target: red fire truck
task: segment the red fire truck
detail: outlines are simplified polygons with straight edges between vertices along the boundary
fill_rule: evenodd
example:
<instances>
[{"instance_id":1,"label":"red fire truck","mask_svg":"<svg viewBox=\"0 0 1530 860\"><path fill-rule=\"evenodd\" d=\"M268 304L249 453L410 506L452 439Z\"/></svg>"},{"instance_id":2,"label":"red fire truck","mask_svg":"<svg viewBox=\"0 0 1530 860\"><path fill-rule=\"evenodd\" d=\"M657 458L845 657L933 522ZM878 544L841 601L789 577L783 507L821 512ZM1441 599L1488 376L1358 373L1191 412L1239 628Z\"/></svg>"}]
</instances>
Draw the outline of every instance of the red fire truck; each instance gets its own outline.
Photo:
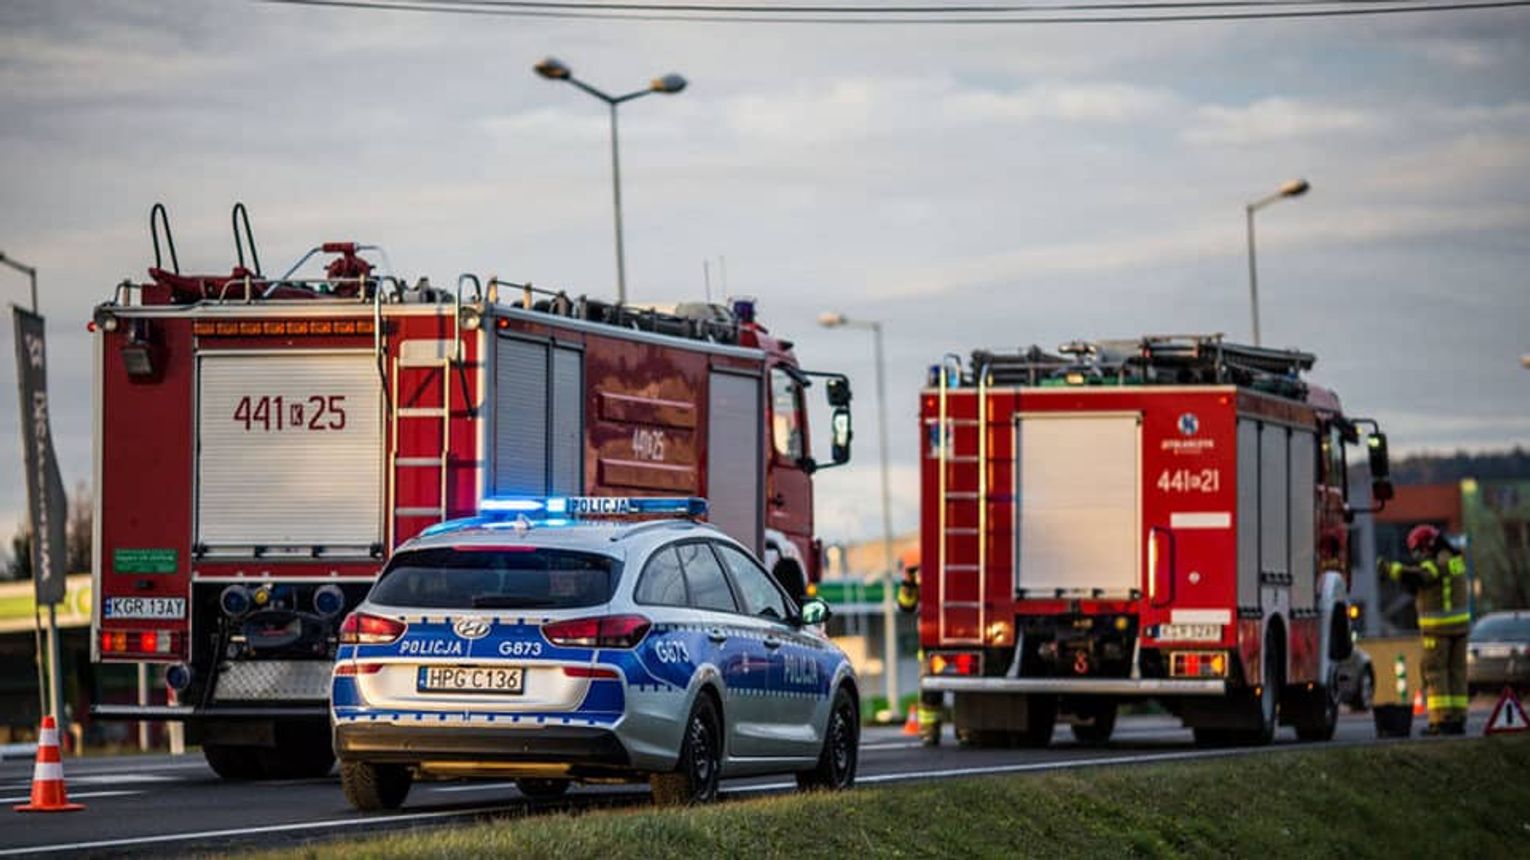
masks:
<instances>
[{"instance_id":1,"label":"red fire truck","mask_svg":"<svg viewBox=\"0 0 1530 860\"><path fill-rule=\"evenodd\" d=\"M1200 743L1269 742L1278 723L1294 725L1302 739L1331 738L1337 715L1334 664L1348 656L1349 523L1358 509L1349 500L1347 448L1365 439L1376 500L1390 498L1385 438L1374 421L1346 417L1335 394L1303 381L1315 358L1307 353L1234 345L1217 336L1164 336L1122 341L1073 342L1058 351L975 352L967 366L953 355L934 368L920 399L923 432L920 637L926 660L921 686L927 697L952 694L957 738L969 744L1046 745L1061 714L1082 743L1109 740L1119 703L1153 697L1182 719Z\"/></svg>"},{"instance_id":2,"label":"red fire truck","mask_svg":"<svg viewBox=\"0 0 1530 860\"><path fill-rule=\"evenodd\" d=\"M793 594L817 579L820 554L813 534L812 473L850 458L849 384L843 376L801 370L787 340L774 336L755 320L752 301L641 309L464 275L453 291L405 283L376 269L377 249L350 243L325 243L279 277L263 276L242 206L234 210L239 265L228 276L181 275L162 207L152 215L156 262L144 283L125 282L96 311L96 524L94 660L163 663L176 703L166 707L97 706L98 717L181 720L219 774L233 778L297 776L328 771L331 761L326 703L338 621L362 598L392 549L442 519L473 515L489 495L696 495L709 497L711 521L759 552ZM825 384L836 427L829 462L817 463L809 445L805 391L817 378ZM295 277L311 257L331 257L315 280ZM171 265L160 255L161 224Z\"/></svg>"}]
</instances>

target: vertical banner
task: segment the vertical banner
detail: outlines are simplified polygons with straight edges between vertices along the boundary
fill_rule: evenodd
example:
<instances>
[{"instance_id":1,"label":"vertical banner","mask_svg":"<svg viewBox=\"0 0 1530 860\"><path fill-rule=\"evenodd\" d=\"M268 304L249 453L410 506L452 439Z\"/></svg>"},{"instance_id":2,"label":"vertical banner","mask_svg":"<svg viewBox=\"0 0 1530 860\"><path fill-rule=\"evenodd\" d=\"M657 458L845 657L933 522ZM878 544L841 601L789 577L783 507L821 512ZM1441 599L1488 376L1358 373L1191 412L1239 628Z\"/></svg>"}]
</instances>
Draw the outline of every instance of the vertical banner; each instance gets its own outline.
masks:
<instances>
[{"instance_id":1,"label":"vertical banner","mask_svg":"<svg viewBox=\"0 0 1530 860\"><path fill-rule=\"evenodd\" d=\"M20 400L20 413L32 540L32 560L37 606L56 604L65 598L67 504L59 468L53 451L47 394L44 321L41 316L13 305Z\"/></svg>"}]
</instances>

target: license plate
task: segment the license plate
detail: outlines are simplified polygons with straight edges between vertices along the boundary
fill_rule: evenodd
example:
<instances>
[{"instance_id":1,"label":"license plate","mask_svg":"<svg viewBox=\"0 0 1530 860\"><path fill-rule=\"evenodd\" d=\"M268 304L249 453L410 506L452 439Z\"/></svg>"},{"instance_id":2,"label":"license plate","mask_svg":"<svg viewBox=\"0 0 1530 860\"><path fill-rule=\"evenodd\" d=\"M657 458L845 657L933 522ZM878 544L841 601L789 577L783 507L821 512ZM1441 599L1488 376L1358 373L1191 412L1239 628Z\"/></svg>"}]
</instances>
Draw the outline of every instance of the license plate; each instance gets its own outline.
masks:
<instances>
[{"instance_id":1,"label":"license plate","mask_svg":"<svg viewBox=\"0 0 1530 860\"><path fill-rule=\"evenodd\" d=\"M523 690L524 669L519 667L446 666L420 666L417 675L417 691L453 693L464 692L502 694L520 694Z\"/></svg>"},{"instance_id":2,"label":"license plate","mask_svg":"<svg viewBox=\"0 0 1530 860\"><path fill-rule=\"evenodd\" d=\"M1512 652L1512 646L1504 645L1486 645L1479 648L1479 656L1485 658L1502 658L1509 657Z\"/></svg>"},{"instance_id":3,"label":"license plate","mask_svg":"<svg viewBox=\"0 0 1530 860\"><path fill-rule=\"evenodd\" d=\"M109 597L102 606L103 617L110 619L184 619L186 598L176 597Z\"/></svg>"},{"instance_id":4,"label":"license plate","mask_svg":"<svg viewBox=\"0 0 1530 860\"><path fill-rule=\"evenodd\" d=\"M1222 626L1214 624L1165 624L1160 627L1157 639L1161 641L1187 642L1219 641L1222 636Z\"/></svg>"}]
</instances>

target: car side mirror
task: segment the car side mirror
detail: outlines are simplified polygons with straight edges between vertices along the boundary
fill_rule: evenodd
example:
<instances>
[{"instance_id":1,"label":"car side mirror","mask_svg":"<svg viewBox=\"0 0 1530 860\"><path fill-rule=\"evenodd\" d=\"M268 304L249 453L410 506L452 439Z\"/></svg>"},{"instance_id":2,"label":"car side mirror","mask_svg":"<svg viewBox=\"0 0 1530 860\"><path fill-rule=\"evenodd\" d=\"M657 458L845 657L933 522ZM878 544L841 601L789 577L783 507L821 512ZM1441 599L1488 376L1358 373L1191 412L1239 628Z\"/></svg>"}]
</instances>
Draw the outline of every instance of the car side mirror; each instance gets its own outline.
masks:
<instances>
[{"instance_id":1,"label":"car side mirror","mask_svg":"<svg viewBox=\"0 0 1530 860\"><path fill-rule=\"evenodd\" d=\"M833 615L829 606L824 600L819 598L810 598L802 604L800 615L801 625L806 626L816 626L824 623Z\"/></svg>"}]
</instances>

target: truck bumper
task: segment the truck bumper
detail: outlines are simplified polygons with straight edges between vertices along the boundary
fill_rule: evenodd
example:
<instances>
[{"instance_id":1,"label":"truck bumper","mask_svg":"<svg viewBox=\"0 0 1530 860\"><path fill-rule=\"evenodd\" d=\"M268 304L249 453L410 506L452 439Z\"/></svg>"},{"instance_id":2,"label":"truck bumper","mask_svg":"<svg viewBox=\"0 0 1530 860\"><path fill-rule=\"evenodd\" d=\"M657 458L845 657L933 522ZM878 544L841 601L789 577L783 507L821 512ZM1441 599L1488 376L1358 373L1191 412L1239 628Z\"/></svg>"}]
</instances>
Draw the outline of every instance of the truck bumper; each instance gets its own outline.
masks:
<instances>
[{"instance_id":1,"label":"truck bumper","mask_svg":"<svg viewBox=\"0 0 1530 860\"><path fill-rule=\"evenodd\" d=\"M1228 691L1225 679L1137 679L1115 678L1019 678L934 676L921 678L921 689L926 691L972 693L1003 693L1081 695L1156 696L1222 696Z\"/></svg>"}]
</instances>

